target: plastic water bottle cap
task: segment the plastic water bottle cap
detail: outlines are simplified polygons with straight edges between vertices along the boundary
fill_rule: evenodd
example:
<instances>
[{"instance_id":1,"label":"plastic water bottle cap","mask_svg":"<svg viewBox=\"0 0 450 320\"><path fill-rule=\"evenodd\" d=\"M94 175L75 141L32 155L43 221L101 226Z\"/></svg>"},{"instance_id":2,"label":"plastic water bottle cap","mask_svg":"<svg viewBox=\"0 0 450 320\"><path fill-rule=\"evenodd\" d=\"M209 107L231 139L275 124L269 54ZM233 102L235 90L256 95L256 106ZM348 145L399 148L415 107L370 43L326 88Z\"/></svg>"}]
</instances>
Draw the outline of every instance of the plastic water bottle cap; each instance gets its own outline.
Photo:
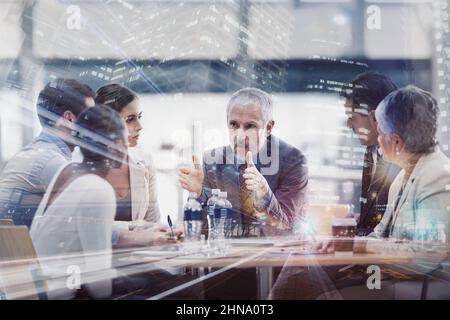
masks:
<instances>
[{"instance_id":1,"label":"plastic water bottle cap","mask_svg":"<svg viewBox=\"0 0 450 320\"><path fill-rule=\"evenodd\" d=\"M197 198L197 194L194 192L189 192L189 198L193 198L196 199Z\"/></svg>"},{"instance_id":2,"label":"plastic water bottle cap","mask_svg":"<svg viewBox=\"0 0 450 320\"><path fill-rule=\"evenodd\" d=\"M222 197L226 198L227 196L227 192L221 192L220 191L219 196Z\"/></svg>"},{"instance_id":3,"label":"plastic water bottle cap","mask_svg":"<svg viewBox=\"0 0 450 320\"><path fill-rule=\"evenodd\" d=\"M212 189L212 195L219 195L220 191L220 189Z\"/></svg>"}]
</instances>

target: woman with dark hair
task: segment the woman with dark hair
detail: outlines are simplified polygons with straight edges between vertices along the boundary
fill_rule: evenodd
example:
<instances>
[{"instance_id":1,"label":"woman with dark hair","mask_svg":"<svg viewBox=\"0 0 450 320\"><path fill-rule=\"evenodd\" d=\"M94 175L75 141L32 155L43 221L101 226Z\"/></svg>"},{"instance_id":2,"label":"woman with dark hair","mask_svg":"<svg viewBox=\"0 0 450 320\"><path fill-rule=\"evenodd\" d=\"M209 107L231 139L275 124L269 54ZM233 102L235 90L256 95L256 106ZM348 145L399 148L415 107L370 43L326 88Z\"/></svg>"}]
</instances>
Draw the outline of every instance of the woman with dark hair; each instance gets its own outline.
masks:
<instances>
[{"instance_id":1,"label":"woman with dark hair","mask_svg":"<svg viewBox=\"0 0 450 320\"><path fill-rule=\"evenodd\" d=\"M139 100L136 94L126 87L118 84L109 84L102 87L97 90L95 99L96 103L101 103L117 111L125 122L128 130L128 135L127 139L129 148L127 158L123 165L110 171L109 178L117 194L117 211L115 221L121 221L122 229L132 229L136 226L143 228L154 227L159 225L160 219L160 215L156 189L156 173L150 159L145 160L141 152L136 148L142 126L140 121L142 116L139 106Z\"/></svg>"},{"instance_id":2,"label":"woman with dark hair","mask_svg":"<svg viewBox=\"0 0 450 320\"><path fill-rule=\"evenodd\" d=\"M61 169L49 186L33 220L30 232L44 275L50 278L47 282L49 298L74 298L76 291L68 288L66 284L67 273L59 267L70 254L81 255L79 266L82 275L94 271L101 270L103 278L110 270L108 280L85 283L85 287L92 298L101 298L110 297L112 290L111 279L115 278L115 273L111 266L111 257L113 225L116 208L116 197L109 178L109 171L122 165L127 156L125 123L115 111L105 106L97 105L82 112L77 121L74 136L83 155L83 163L70 163ZM167 234L144 231L134 231L132 237L134 241L150 244L158 244L158 240ZM99 254L94 260L89 253Z\"/></svg>"}]
</instances>

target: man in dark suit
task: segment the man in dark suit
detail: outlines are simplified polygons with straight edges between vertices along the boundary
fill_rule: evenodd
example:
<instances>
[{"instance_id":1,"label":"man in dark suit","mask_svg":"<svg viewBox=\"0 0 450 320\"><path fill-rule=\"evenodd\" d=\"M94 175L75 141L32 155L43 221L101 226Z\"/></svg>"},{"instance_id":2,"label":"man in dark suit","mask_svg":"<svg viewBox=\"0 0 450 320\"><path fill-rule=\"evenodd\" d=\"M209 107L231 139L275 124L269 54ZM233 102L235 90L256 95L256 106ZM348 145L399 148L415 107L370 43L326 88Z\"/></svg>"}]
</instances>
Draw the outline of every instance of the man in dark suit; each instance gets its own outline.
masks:
<instances>
[{"instance_id":1,"label":"man in dark suit","mask_svg":"<svg viewBox=\"0 0 450 320\"><path fill-rule=\"evenodd\" d=\"M366 146L363 165L361 196L360 216L357 228L357 235L364 236L372 232L374 227L379 223L385 211L390 186L395 177L398 173L399 169L396 165L383 161L378 144L378 138L377 125L375 117L375 111L378 105L388 94L397 89L396 85L385 75L375 72L370 71L357 75L341 92L346 99L345 104L347 118L347 125L358 137L362 145Z\"/></svg>"},{"instance_id":2,"label":"man in dark suit","mask_svg":"<svg viewBox=\"0 0 450 320\"><path fill-rule=\"evenodd\" d=\"M270 96L262 90L251 88L245 88L235 93L230 99L227 109L227 117L230 136L230 145L207 151L204 155L204 164L202 169L197 158L193 156L194 168L180 168L179 173L179 179L183 188L198 195L200 201L205 204L210 196L212 189L219 189L228 193L228 200L232 203L235 214L234 219L236 221L235 236L259 236L285 234L291 232L296 220L304 213L308 180L306 160L301 151L297 149L271 134L275 123L272 114L273 104Z\"/></svg>"},{"instance_id":3,"label":"man in dark suit","mask_svg":"<svg viewBox=\"0 0 450 320\"><path fill-rule=\"evenodd\" d=\"M396 90L396 85L386 76L376 72L366 72L356 76L342 91L342 95L346 98L345 105L347 120L347 125L358 137L362 145L366 146L363 164L360 215L356 233L360 236L368 235L380 221L385 211L390 186L400 169L396 166L382 160L378 143L377 123L375 117L375 111L379 103L390 93ZM277 281L277 285L272 289L273 299L314 299L324 292L364 283L368 275L365 268L358 265L350 266L336 266L309 268L284 268ZM332 241L325 241L318 244L318 249L325 251L332 245Z\"/></svg>"},{"instance_id":4,"label":"man in dark suit","mask_svg":"<svg viewBox=\"0 0 450 320\"><path fill-rule=\"evenodd\" d=\"M194 168L183 168L179 170L179 179L182 187L191 192L195 192L204 205L211 195L211 189L219 189L227 192L229 201L233 204L235 225L234 236L254 236L281 235L291 233L296 222L305 212L308 178L306 159L300 151L271 134L275 123L272 115L273 104L270 95L258 89L246 88L236 92L231 98L227 107L227 117L230 145L207 151L204 155L202 168L198 159L193 156ZM205 282L205 298L210 299L256 299L256 269L236 269L225 272ZM239 290L235 289L239 283Z\"/></svg>"}]
</instances>

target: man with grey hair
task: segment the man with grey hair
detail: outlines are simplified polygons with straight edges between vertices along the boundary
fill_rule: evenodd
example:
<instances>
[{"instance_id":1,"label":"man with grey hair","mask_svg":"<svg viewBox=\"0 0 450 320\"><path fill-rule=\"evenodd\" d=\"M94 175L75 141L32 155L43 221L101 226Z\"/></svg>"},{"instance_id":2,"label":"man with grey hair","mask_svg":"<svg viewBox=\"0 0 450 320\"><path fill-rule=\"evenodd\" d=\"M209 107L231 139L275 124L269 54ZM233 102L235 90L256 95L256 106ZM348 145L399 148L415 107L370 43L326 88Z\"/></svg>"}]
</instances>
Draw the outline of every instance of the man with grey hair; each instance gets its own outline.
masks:
<instances>
[{"instance_id":1,"label":"man with grey hair","mask_svg":"<svg viewBox=\"0 0 450 320\"><path fill-rule=\"evenodd\" d=\"M292 230L295 220L304 213L308 180L306 160L302 152L271 134L275 123L273 119L273 103L269 94L256 88L244 88L233 94L227 106L227 120L229 131L229 145L206 151L203 158L203 171L198 159L193 155L194 168L182 168L178 170L180 184L184 189L197 194L201 203L205 205L212 193L212 188L227 192L228 199L233 205L233 236L245 237L289 234ZM204 282L206 299L254 299L256 295L255 279L256 269L241 269L239 270L230 270ZM236 283L240 284L240 288L236 291Z\"/></svg>"},{"instance_id":2,"label":"man with grey hair","mask_svg":"<svg viewBox=\"0 0 450 320\"><path fill-rule=\"evenodd\" d=\"M272 135L272 131L275 123L273 119L273 103L270 95L263 91L255 88L243 88L232 95L227 107L227 119L229 131L229 145L210 150L205 153L203 160L203 171L198 159L193 155L194 168L182 168L178 170L180 184L185 189L196 194L204 205L211 195L211 189L219 189L228 193L228 200L232 203L234 211L234 224L233 235L238 236L261 236L287 234L291 232L296 218L303 214L306 203L306 195L308 180L306 160L301 151Z\"/></svg>"}]
</instances>

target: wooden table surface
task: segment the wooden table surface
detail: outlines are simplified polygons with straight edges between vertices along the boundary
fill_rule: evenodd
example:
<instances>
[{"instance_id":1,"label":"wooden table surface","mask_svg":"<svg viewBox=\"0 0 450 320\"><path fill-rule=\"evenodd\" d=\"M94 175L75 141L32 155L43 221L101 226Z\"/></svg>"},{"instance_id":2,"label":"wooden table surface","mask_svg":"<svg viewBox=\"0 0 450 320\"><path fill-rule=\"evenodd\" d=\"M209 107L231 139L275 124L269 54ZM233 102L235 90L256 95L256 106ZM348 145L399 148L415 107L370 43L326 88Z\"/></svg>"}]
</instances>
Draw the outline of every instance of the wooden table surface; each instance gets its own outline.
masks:
<instances>
[{"instance_id":1,"label":"wooden table surface","mask_svg":"<svg viewBox=\"0 0 450 320\"><path fill-rule=\"evenodd\" d=\"M288 266L317 266L357 264L407 264L411 262L413 258L413 254L406 252L364 253L355 253L350 257L340 257L330 254L316 253L304 250L304 244L298 243L288 244L292 239L279 238L272 241L265 239L253 239L247 244L244 242L232 242L225 254L220 255L212 253L214 251L190 254L175 252L164 257L158 256L153 256L150 250L147 255L144 250L138 255L132 253L123 256L124 261L139 263L145 262L159 264L163 264L164 266L175 267L183 266L190 267L210 267L219 268L233 265L237 268L249 268L265 266L277 267Z\"/></svg>"},{"instance_id":2,"label":"wooden table surface","mask_svg":"<svg viewBox=\"0 0 450 320\"><path fill-rule=\"evenodd\" d=\"M214 251L199 243L195 245L199 250L195 251L195 247L189 249L191 253L187 253L185 243L169 247L161 247L133 248L114 250L112 258L112 267L126 274L130 274L167 268L181 268L185 267L198 268L206 268L210 267L226 270L237 268L256 268L287 267L321 266L359 264L364 265L376 264L409 265L417 258L417 254L411 252L387 250L382 253L356 253L349 257L338 257L333 254L315 254L304 250L312 244L287 238L270 239L262 238L260 239L244 239L232 240L225 254L217 255ZM30 277L23 276L29 274L30 270L39 265L34 259L24 259L23 261L5 262L0 263L0 279L11 285L19 285L29 283ZM104 254L91 254L73 254L58 262L58 267L65 271L67 266L80 264L88 260L106 259ZM95 270L99 277L95 280L103 280L107 275L107 270ZM430 259L437 254L429 253ZM52 260L52 257L39 260Z\"/></svg>"}]
</instances>

